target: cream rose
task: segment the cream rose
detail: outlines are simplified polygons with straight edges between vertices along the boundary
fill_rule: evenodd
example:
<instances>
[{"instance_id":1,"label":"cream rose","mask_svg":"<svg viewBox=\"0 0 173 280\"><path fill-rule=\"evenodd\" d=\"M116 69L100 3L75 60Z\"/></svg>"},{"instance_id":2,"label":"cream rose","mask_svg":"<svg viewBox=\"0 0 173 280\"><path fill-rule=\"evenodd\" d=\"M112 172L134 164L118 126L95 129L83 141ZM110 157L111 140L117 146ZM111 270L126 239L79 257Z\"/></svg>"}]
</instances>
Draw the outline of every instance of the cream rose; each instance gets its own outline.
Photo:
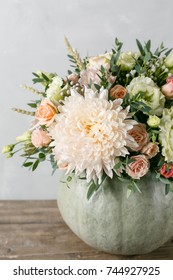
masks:
<instances>
[{"instance_id":1,"label":"cream rose","mask_svg":"<svg viewBox=\"0 0 173 280\"><path fill-rule=\"evenodd\" d=\"M139 179L148 173L150 165L149 161L146 157L145 155L136 155L138 156L133 156L129 159L135 160L133 162L129 163L126 167L126 172L131 178L135 179Z\"/></svg>"},{"instance_id":2,"label":"cream rose","mask_svg":"<svg viewBox=\"0 0 173 280\"><path fill-rule=\"evenodd\" d=\"M139 53L129 52L122 52L120 55L119 59L118 60L117 65L120 65L121 66L121 70L125 71L129 71L133 69L135 65L136 61L136 60L139 56Z\"/></svg>"},{"instance_id":3,"label":"cream rose","mask_svg":"<svg viewBox=\"0 0 173 280\"><path fill-rule=\"evenodd\" d=\"M57 108L55 106L50 100L46 99L44 99L38 107L36 113L36 119L38 119L40 124L42 125L46 125L49 126L54 120L55 116L57 112Z\"/></svg>"},{"instance_id":4,"label":"cream rose","mask_svg":"<svg viewBox=\"0 0 173 280\"><path fill-rule=\"evenodd\" d=\"M47 132L41 129L35 129L32 133L31 138L32 144L36 147L44 147L48 145L50 143L51 139L48 135Z\"/></svg>"},{"instance_id":5,"label":"cream rose","mask_svg":"<svg viewBox=\"0 0 173 280\"><path fill-rule=\"evenodd\" d=\"M132 129L128 131L128 133L132 138L133 136L133 138L138 145L137 147L131 146L129 146L129 148L135 151L140 151L149 141L149 136L145 128L145 125L141 123L140 123L136 125L134 125Z\"/></svg>"},{"instance_id":6,"label":"cream rose","mask_svg":"<svg viewBox=\"0 0 173 280\"><path fill-rule=\"evenodd\" d=\"M158 154L159 150L159 148L157 144L155 143L150 142L142 148L141 153L146 155L148 159L149 158L150 159L154 157Z\"/></svg>"},{"instance_id":7,"label":"cream rose","mask_svg":"<svg viewBox=\"0 0 173 280\"><path fill-rule=\"evenodd\" d=\"M110 65L110 62L112 54L111 52L109 53L107 53L93 57L90 57L88 60L87 69L89 68L93 68L99 70L101 67L102 66L107 69L109 69Z\"/></svg>"}]
</instances>

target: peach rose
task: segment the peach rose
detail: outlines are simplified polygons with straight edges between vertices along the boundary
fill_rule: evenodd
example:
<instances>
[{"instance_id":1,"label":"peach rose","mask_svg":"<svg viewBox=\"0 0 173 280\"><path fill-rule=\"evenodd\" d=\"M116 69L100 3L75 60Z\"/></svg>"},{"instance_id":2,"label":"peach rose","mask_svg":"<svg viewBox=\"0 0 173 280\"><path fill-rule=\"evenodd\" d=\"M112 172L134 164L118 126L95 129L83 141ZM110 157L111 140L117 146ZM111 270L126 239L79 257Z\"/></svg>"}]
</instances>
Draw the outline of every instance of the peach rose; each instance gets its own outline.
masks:
<instances>
[{"instance_id":1,"label":"peach rose","mask_svg":"<svg viewBox=\"0 0 173 280\"><path fill-rule=\"evenodd\" d=\"M141 123L140 123L136 125L134 125L132 129L128 131L128 134L133 137L133 138L136 142L138 145L138 147L133 147L129 146L129 148L135 151L140 151L149 141L149 136L145 128L145 125Z\"/></svg>"},{"instance_id":2,"label":"peach rose","mask_svg":"<svg viewBox=\"0 0 173 280\"><path fill-rule=\"evenodd\" d=\"M146 155L148 159L149 158L150 159L156 156L159 151L159 148L157 144L155 143L150 142L148 143L142 148L141 153Z\"/></svg>"},{"instance_id":3,"label":"peach rose","mask_svg":"<svg viewBox=\"0 0 173 280\"><path fill-rule=\"evenodd\" d=\"M41 103L38 107L36 113L36 117L39 121L41 125L45 125L49 126L53 121L57 112L57 108L55 106L50 100L46 99L41 102Z\"/></svg>"},{"instance_id":4,"label":"peach rose","mask_svg":"<svg viewBox=\"0 0 173 280\"><path fill-rule=\"evenodd\" d=\"M148 173L150 165L149 161L146 157L145 155L136 155L138 156L133 156L129 159L135 160L133 162L129 163L126 167L126 172L131 178L135 179L139 179Z\"/></svg>"},{"instance_id":5,"label":"peach rose","mask_svg":"<svg viewBox=\"0 0 173 280\"><path fill-rule=\"evenodd\" d=\"M167 99L173 99L173 76L172 76L168 78L167 77L166 84L162 86L161 90L163 94L164 94Z\"/></svg>"},{"instance_id":6,"label":"peach rose","mask_svg":"<svg viewBox=\"0 0 173 280\"><path fill-rule=\"evenodd\" d=\"M48 145L50 143L51 139L48 135L46 131L39 129L35 129L32 133L31 138L32 144L36 147L44 147Z\"/></svg>"},{"instance_id":7,"label":"peach rose","mask_svg":"<svg viewBox=\"0 0 173 280\"><path fill-rule=\"evenodd\" d=\"M115 99L119 98L123 99L127 93L127 91L123 86L119 85L115 85L114 87L110 89L110 94L111 98Z\"/></svg>"}]
</instances>

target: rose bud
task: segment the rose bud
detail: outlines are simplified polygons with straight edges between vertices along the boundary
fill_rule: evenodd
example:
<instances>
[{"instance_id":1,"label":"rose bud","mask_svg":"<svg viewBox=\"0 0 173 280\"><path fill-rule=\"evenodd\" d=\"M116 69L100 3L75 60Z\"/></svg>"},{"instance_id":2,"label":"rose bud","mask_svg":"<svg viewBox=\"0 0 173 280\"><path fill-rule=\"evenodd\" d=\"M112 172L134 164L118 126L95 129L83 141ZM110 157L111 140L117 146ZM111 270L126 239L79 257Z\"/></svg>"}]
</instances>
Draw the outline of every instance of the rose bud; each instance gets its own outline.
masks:
<instances>
[{"instance_id":1,"label":"rose bud","mask_svg":"<svg viewBox=\"0 0 173 280\"><path fill-rule=\"evenodd\" d=\"M173 164L164 163L160 170L160 173L163 177L168 178L173 177Z\"/></svg>"},{"instance_id":2,"label":"rose bud","mask_svg":"<svg viewBox=\"0 0 173 280\"><path fill-rule=\"evenodd\" d=\"M47 132L41 129L35 129L32 133L31 138L32 144L36 147L44 147L48 145L50 143L51 139L48 135Z\"/></svg>"}]
</instances>

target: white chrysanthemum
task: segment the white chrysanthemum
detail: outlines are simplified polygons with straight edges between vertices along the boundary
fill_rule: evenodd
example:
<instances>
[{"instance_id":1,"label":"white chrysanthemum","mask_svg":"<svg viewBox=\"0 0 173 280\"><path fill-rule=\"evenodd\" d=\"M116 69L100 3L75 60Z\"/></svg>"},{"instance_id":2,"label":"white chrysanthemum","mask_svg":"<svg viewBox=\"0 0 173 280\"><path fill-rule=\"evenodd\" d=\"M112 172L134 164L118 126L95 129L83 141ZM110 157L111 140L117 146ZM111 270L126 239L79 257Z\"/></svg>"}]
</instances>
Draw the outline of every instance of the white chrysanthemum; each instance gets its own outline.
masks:
<instances>
[{"instance_id":1,"label":"white chrysanthemum","mask_svg":"<svg viewBox=\"0 0 173 280\"><path fill-rule=\"evenodd\" d=\"M98 178L100 183L101 181L103 171L110 177L114 176L112 170L115 165L115 161L116 157L128 155L128 151L126 147L131 141L136 145L133 138L127 133L133 126L136 122L130 119L128 114L129 108L123 109L121 106L122 100L118 99L112 102L107 100L108 95L107 90L101 90L99 94L90 89L85 89L85 95L84 97L72 90L71 96L65 98L64 105L59 108L60 113L56 117L57 124L50 129L50 134L54 140L53 144L55 157L59 168L67 169L67 174L75 170L77 177L85 171L88 183L92 178L95 182Z\"/></svg>"}]
</instances>

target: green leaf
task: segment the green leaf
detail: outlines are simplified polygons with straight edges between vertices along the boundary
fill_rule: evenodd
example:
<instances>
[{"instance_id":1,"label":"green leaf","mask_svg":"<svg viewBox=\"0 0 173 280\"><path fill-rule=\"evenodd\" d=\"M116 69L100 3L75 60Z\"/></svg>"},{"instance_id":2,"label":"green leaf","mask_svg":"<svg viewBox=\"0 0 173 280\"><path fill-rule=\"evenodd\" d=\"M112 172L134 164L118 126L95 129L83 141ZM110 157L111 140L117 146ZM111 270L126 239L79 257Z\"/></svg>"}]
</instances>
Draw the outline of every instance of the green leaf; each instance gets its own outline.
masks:
<instances>
[{"instance_id":1,"label":"green leaf","mask_svg":"<svg viewBox=\"0 0 173 280\"><path fill-rule=\"evenodd\" d=\"M136 42L139 50L142 56L146 55L145 54L145 52L142 46L142 45L138 39L136 39Z\"/></svg>"},{"instance_id":2,"label":"green leaf","mask_svg":"<svg viewBox=\"0 0 173 280\"><path fill-rule=\"evenodd\" d=\"M118 177L118 178L121 182L128 183L132 180L131 179L127 179L122 177Z\"/></svg>"},{"instance_id":3,"label":"green leaf","mask_svg":"<svg viewBox=\"0 0 173 280\"><path fill-rule=\"evenodd\" d=\"M128 199L132 192L132 190L129 186L129 188L127 188L127 199Z\"/></svg>"},{"instance_id":4,"label":"green leaf","mask_svg":"<svg viewBox=\"0 0 173 280\"><path fill-rule=\"evenodd\" d=\"M34 84L36 83L40 83L44 82L44 79L40 78L35 78L32 80Z\"/></svg>"},{"instance_id":5,"label":"green leaf","mask_svg":"<svg viewBox=\"0 0 173 280\"><path fill-rule=\"evenodd\" d=\"M96 185L96 190L100 189L99 188L103 183L107 177L107 175L108 174L104 173L103 172L102 179L101 183Z\"/></svg>"},{"instance_id":6,"label":"green leaf","mask_svg":"<svg viewBox=\"0 0 173 280\"><path fill-rule=\"evenodd\" d=\"M166 196L169 192L170 190L170 184L166 184L165 187L165 194Z\"/></svg>"},{"instance_id":7,"label":"green leaf","mask_svg":"<svg viewBox=\"0 0 173 280\"><path fill-rule=\"evenodd\" d=\"M44 79L45 80L48 82L50 81L48 77L43 73L42 72L42 76Z\"/></svg>"},{"instance_id":8,"label":"green leaf","mask_svg":"<svg viewBox=\"0 0 173 280\"><path fill-rule=\"evenodd\" d=\"M99 91L100 90L100 86L99 85L94 83L95 88Z\"/></svg>"},{"instance_id":9,"label":"green leaf","mask_svg":"<svg viewBox=\"0 0 173 280\"><path fill-rule=\"evenodd\" d=\"M151 59L151 54L148 52L147 52L144 57L144 61L147 62Z\"/></svg>"},{"instance_id":10,"label":"green leaf","mask_svg":"<svg viewBox=\"0 0 173 280\"><path fill-rule=\"evenodd\" d=\"M39 153L39 158L42 162L43 161L46 159L46 155L43 153Z\"/></svg>"},{"instance_id":11,"label":"green leaf","mask_svg":"<svg viewBox=\"0 0 173 280\"><path fill-rule=\"evenodd\" d=\"M90 182L87 194L87 196L88 201L96 190L97 186L94 182L95 181L91 181L91 184Z\"/></svg>"},{"instance_id":12,"label":"green leaf","mask_svg":"<svg viewBox=\"0 0 173 280\"><path fill-rule=\"evenodd\" d=\"M167 56L171 53L172 49L172 48L166 52L165 55Z\"/></svg>"},{"instance_id":13,"label":"green leaf","mask_svg":"<svg viewBox=\"0 0 173 280\"><path fill-rule=\"evenodd\" d=\"M39 78L39 75L33 72L32 73L35 77Z\"/></svg>"},{"instance_id":14,"label":"green leaf","mask_svg":"<svg viewBox=\"0 0 173 280\"><path fill-rule=\"evenodd\" d=\"M122 164L120 160L114 167L114 169L119 169L120 168Z\"/></svg>"},{"instance_id":15,"label":"green leaf","mask_svg":"<svg viewBox=\"0 0 173 280\"><path fill-rule=\"evenodd\" d=\"M70 182L72 180L72 176L68 176L66 180L68 181L66 182Z\"/></svg>"},{"instance_id":16,"label":"green leaf","mask_svg":"<svg viewBox=\"0 0 173 280\"><path fill-rule=\"evenodd\" d=\"M148 52L150 52L151 44L151 40L148 40L148 41L145 46Z\"/></svg>"},{"instance_id":17,"label":"green leaf","mask_svg":"<svg viewBox=\"0 0 173 280\"><path fill-rule=\"evenodd\" d=\"M133 185L139 193L142 193L137 184L134 180L132 183Z\"/></svg>"},{"instance_id":18,"label":"green leaf","mask_svg":"<svg viewBox=\"0 0 173 280\"><path fill-rule=\"evenodd\" d=\"M34 163L32 162L27 162L23 164L24 167L28 167L32 165Z\"/></svg>"},{"instance_id":19,"label":"green leaf","mask_svg":"<svg viewBox=\"0 0 173 280\"><path fill-rule=\"evenodd\" d=\"M28 103L26 104L32 108L37 108L37 104L35 103Z\"/></svg>"},{"instance_id":20,"label":"green leaf","mask_svg":"<svg viewBox=\"0 0 173 280\"><path fill-rule=\"evenodd\" d=\"M32 167L32 171L35 171L39 164L40 162L38 158L34 163Z\"/></svg>"},{"instance_id":21,"label":"green leaf","mask_svg":"<svg viewBox=\"0 0 173 280\"><path fill-rule=\"evenodd\" d=\"M141 69L140 65L138 64L136 64L135 67L136 72L139 74Z\"/></svg>"},{"instance_id":22,"label":"green leaf","mask_svg":"<svg viewBox=\"0 0 173 280\"><path fill-rule=\"evenodd\" d=\"M159 179L163 184L170 184L168 179L160 176Z\"/></svg>"}]
</instances>

